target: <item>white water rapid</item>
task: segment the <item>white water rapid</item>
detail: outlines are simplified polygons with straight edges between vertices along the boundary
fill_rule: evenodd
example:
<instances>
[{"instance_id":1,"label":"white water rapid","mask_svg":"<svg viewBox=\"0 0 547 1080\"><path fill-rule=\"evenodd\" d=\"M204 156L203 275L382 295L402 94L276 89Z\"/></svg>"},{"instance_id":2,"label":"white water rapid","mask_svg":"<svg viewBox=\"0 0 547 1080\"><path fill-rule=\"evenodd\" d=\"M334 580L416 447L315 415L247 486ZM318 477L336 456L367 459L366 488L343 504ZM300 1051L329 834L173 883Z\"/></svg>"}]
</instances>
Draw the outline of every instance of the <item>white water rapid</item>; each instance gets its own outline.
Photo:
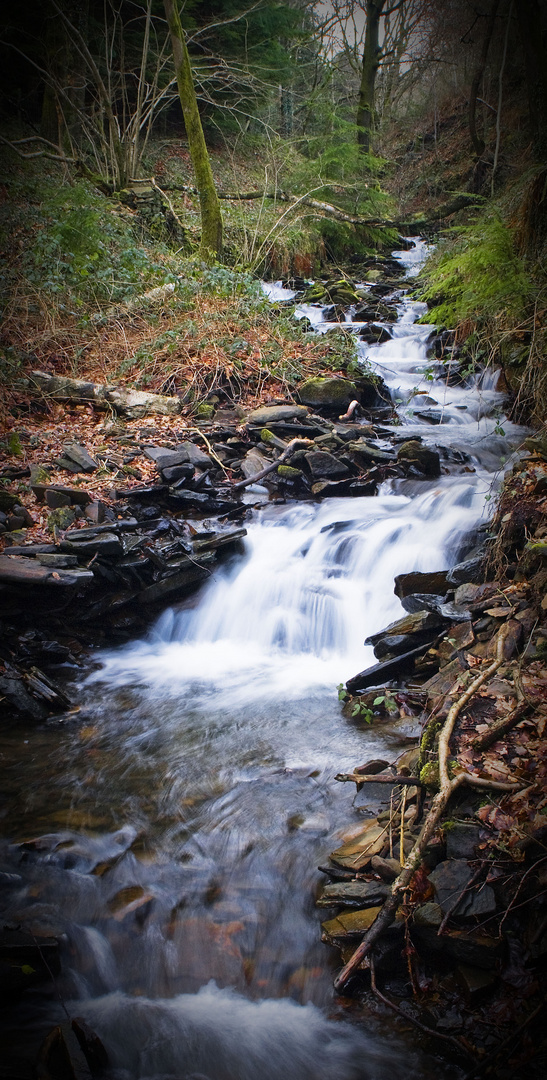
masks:
<instances>
[{"instance_id":1,"label":"white water rapid","mask_svg":"<svg viewBox=\"0 0 547 1080\"><path fill-rule=\"evenodd\" d=\"M431 327L416 325L422 307L401 294L392 340L375 347L360 345L361 355L383 376L397 402L400 421L393 436L416 435L441 448L443 473L439 480L387 481L377 496L270 505L267 498L249 523L244 555L217 569L197 597L165 612L144 640L97 655L97 669L81 687L79 724L45 729L25 755L22 775L25 794L12 832L40 837L21 860L19 847L3 850L5 868L19 876L8 919L48 928L65 942L60 994L71 1015L83 1015L105 1042L113 1080L414 1080L458 1076L458 1071L409 1052L385 1015L381 1022L355 1005L350 1013L333 997L332 976L339 959L320 942L320 914L313 903L320 879L316 869L350 827L358 828L372 807L353 805L352 785L335 784L335 774L373 756L394 758L417 733L411 717L378 728L342 717L335 687L375 661L363 640L403 613L392 586L396 573L447 568L465 552L465 540L482 520L501 473L522 433L500 415L503 399L492 376L470 376L465 387L435 381L426 350ZM42 1002L35 1024L44 1032L65 1016L57 1000ZM421 242L398 255L411 277L425 255ZM320 332L329 329L320 307L299 307ZM23 1030L29 1015L16 1013L14 1023Z\"/></svg>"}]
</instances>

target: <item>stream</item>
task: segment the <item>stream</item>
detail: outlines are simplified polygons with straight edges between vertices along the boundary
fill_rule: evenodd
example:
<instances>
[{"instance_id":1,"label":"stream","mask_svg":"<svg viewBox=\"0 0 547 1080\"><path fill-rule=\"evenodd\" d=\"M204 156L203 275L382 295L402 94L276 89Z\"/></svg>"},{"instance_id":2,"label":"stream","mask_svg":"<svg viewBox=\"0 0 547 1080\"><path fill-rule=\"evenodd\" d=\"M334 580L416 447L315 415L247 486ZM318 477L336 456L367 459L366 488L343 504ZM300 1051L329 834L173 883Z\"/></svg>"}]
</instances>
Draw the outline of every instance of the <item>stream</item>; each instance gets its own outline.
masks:
<instances>
[{"instance_id":1,"label":"stream","mask_svg":"<svg viewBox=\"0 0 547 1080\"><path fill-rule=\"evenodd\" d=\"M248 526L245 553L221 564L198 594L164 613L145 639L96 655L94 666L77 689L79 717L28 732L6 731L0 737L4 776L2 871L11 875L3 921L62 936L63 968L56 999L36 990L9 1011L13 1039L30 1030L46 1032L68 1013L85 1017L106 1045L116 1080L374 1080L457 1075L407 1045L389 1017L380 1021L335 998L331 980L340 958L320 941L321 912L314 904L323 877L316 869L349 831L379 807L334 781L334 775L372 757L394 758L418 735L414 720L408 717L377 728L342 717L335 686L375 662L363 639L404 614L392 586L396 573L445 569L463 557L523 431L499 415L504 399L491 372L470 376L463 388L431 380L426 351L432 328L415 322L426 308L402 294L391 341L358 348L388 384L399 413L396 436L418 436L445 454L440 480L387 480L376 497L269 505L267 492L257 485L249 498L265 500ZM419 240L410 252L396 252L411 278L425 256L425 245ZM322 333L329 328L320 308L302 304L296 311ZM416 414L415 389L432 398ZM443 414L434 426L422 416L427 407ZM271 297L291 295L270 286ZM17 844L32 837L22 854Z\"/></svg>"}]
</instances>

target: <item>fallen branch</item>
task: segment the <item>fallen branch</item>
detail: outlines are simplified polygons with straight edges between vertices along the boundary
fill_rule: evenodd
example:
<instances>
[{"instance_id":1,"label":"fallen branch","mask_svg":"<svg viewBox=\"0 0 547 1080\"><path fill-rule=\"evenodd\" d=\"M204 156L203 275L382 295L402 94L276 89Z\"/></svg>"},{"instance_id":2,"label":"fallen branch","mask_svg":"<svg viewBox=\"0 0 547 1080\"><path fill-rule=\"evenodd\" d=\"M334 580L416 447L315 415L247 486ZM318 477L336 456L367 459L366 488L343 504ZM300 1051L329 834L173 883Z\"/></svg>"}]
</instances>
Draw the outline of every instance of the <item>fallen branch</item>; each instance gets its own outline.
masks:
<instances>
[{"instance_id":1,"label":"fallen branch","mask_svg":"<svg viewBox=\"0 0 547 1080\"><path fill-rule=\"evenodd\" d=\"M280 456L280 457L256 474L241 481L233 485L233 490L239 490L260 480L286 461L297 449L308 447L313 445L313 440L307 439L295 438L289 442L286 449Z\"/></svg>"},{"instance_id":2,"label":"fallen branch","mask_svg":"<svg viewBox=\"0 0 547 1080\"><path fill-rule=\"evenodd\" d=\"M533 707L525 701L521 701L512 709L510 713L490 726L488 730L474 739L472 743L473 750L486 750L516 726Z\"/></svg>"},{"instance_id":3,"label":"fallen branch","mask_svg":"<svg viewBox=\"0 0 547 1080\"><path fill-rule=\"evenodd\" d=\"M502 784L461 771L451 779L449 773L449 745L456 721L462 710L476 692L499 668L504 661L505 638L509 631L507 626L501 629L498 636L496 660L483 671L451 707L439 735L438 756L440 789L434 797L419 836L409 854L399 875L393 883L391 895L386 899L375 920L364 936L362 942L340 972L334 982L335 989L339 991L343 989L353 973L370 953L374 944L392 922L401 901L402 894L409 885L414 874L421 864L424 851L437 828L453 793L464 784L479 787L484 790L515 791L519 784Z\"/></svg>"},{"instance_id":4,"label":"fallen branch","mask_svg":"<svg viewBox=\"0 0 547 1080\"><path fill-rule=\"evenodd\" d=\"M364 775L355 772L353 773L340 773L335 776L335 780L342 782L354 782L359 785L365 783L375 783L424 787L426 786L418 777L414 776L395 774L386 774L382 773L378 774Z\"/></svg>"}]
</instances>

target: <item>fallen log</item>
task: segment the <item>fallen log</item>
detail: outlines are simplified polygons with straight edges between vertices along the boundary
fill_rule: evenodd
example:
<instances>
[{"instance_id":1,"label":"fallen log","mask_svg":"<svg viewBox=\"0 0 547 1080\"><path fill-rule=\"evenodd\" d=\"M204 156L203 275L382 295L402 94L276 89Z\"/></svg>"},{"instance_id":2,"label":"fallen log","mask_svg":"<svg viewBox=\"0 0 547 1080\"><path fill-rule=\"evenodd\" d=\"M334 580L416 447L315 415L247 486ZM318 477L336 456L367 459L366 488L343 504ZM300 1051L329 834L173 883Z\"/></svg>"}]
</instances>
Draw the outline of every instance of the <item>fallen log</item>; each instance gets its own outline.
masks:
<instances>
[{"instance_id":1,"label":"fallen log","mask_svg":"<svg viewBox=\"0 0 547 1080\"><path fill-rule=\"evenodd\" d=\"M412 848L399 875L393 883L391 894L382 906L375 920L364 936L361 943L335 979L334 986L337 991L342 991L353 973L370 953L374 945L391 923L401 902L404 891L409 887L412 877L421 864L425 848L438 827L452 794L465 783L483 790L514 791L520 785L501 783L483 778L463 771L451 779L449 773L449 743L457 719L461 711L475 693L501 666L504 661L504 650L507 627L503 627L498 636L496 660L479 674L450 709L439 735L438 754L440 787L433 799L430 810L426 816L418 838Z\"/></svg>"},{"instance_id":2,"label":"fallen log","mask_svg":"<svg viewBox=\"0 0 547 1080\"><path fill-rule=\"evenodd\" d=\"M92 404L96 408L109 411L113 409L117 412L136 419L155 414L171 416L180 414L182 406L178 398L125 388L93 383L87 381L54 375L39 371L33 371L29 380L30 388L40 391L55 401L73 401Z\"/></svg>"}]
</instances>

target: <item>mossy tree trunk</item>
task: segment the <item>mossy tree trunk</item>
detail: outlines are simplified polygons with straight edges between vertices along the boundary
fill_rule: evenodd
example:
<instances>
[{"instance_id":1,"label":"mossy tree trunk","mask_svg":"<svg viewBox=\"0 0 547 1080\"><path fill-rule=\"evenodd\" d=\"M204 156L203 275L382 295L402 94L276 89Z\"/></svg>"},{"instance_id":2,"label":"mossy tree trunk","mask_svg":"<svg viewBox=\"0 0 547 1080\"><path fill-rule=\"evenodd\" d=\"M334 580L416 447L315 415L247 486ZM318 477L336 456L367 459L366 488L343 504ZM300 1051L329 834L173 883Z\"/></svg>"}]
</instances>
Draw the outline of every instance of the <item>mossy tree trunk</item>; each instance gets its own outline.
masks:
<instances>
[{"instance_id":1,"label":"mossy tree trunk","mask_svg":"<svg viewBox=\"0 0 547 1080\"><path fill-rule=\"evenodd\" d=\"M380 62L381 52L379 41L380 21L386 0L366 0L366 22L365 37L363 49L362 70L356 122L358 144L362 153L366 154L370 153L372 131L374 120L374 102L376 78Z\"/></svg>"},{"instance_id":2,"label":"mossy tree trunk","mask_svg":"<svg viewBox=\"0 0 547 1080\"><path fill-rule=\"evenodd\" d=\"M222 217L199 112L187 46L176 3L172 0L163 0L170 33L178 88L184 119L190 153L195 173L200 203L201 221L201 236L200 253L207 262L220 257L222 250Z\"/></svg>"}]
</instances>

